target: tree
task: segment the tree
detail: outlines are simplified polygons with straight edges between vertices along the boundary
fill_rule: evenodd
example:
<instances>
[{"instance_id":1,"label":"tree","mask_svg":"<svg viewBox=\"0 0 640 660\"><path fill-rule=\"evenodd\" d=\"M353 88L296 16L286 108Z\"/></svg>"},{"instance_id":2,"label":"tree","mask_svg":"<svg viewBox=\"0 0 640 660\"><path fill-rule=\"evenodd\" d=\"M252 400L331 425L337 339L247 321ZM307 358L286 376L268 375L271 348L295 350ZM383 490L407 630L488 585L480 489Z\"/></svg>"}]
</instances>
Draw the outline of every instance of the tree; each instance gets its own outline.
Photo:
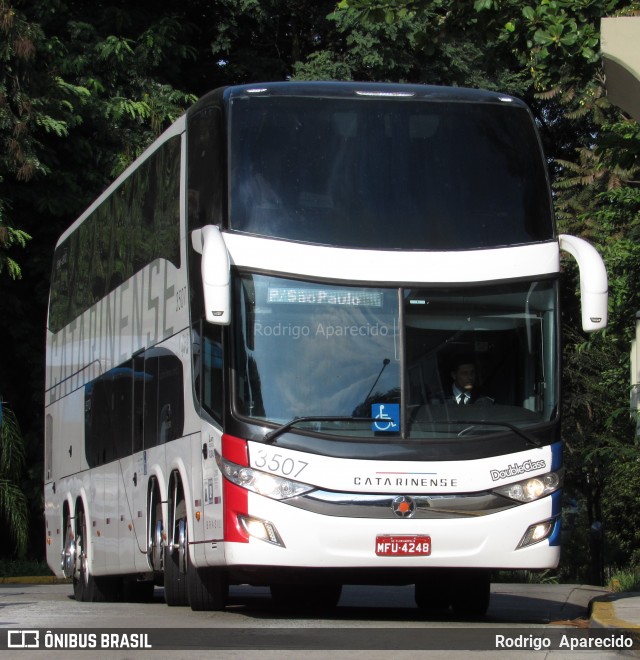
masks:
<instances>
[{"instance_id":1,"label":"tree","mask_svg":"<svg viewBox=\"0 0 640 660\"><path fill-rule=\"evenodd\" d=\"M12 410L0 401L0 517L7 526L10 536L15 542L15 554L19 557L23 556L27 550L28 527L28 509L26 497L20 486L20 477L24 468L25 452L24 442L15 416Z\"/></svg>"},{"instance_id":2,"label":"tree","mask_svg":"<svg viewBox=\"0 0 640 660\"><path fill-rule=\"evenodd\" d=\"M317 49L304 61L298 64L295 70L297 78L323 78L328 76L346 79L406 82L480 87L520 94L525 94L524 76L514 68L515 62L510 50L502 46L494 36L487 33L484 24L484 15L480 14L468 3L416 2L411 0L382 2L361 0L339 2L330 17L341 40L338 48ZM493 54L486 58L488 50Z\"/></svg>"},{"instance_id":3,"label":"tree","mask_svg":"<svg viewBox=\"0 0 640 660\"><path fill-rule=\"evenodd\" d=\"M296 78L388 80L491 88L515 94L527 100L539 123L554 183L556 211L561 230L588 237L604 254L611 280L610 330L587 338L581 333L575 300L577 275L571 261L563 265L565 342L564 424L571 485L590 505L591 515L615 520L619 512L612 504L623 470L620 461L636 449L627 426L627 339L638 300L638 128L607 103L598 53L599 17L639 7L629 0L542 0L523 4L518 0L479 0L459 4L437 0L353 0L308 2L304 0L188 0L180 4L166 0L0 0L0 278L0 342L9 347L0 363L0 391L12 386L12 402L26 438L30 465L40 460L44 328L51 257L56 238L134 157L197 96L225 84ZM615 537L627 557L631 539ZM597 474L600 504L592 497Z\"/></svg>"},{"instance_id":4,"label":"tree","mask_svg":"<svg viewBox=\"0 0 640 660\"><path fill-rule=\"evenodd\" d=\"M0 276L6 272L16 277L22 263L22 279L9 279L0 286L0 341L5 348L0 365L0 392L11 389L14 415L21 423L29 457L29 481L24 487L32 494L41 491L44 393L44 333L52 252L58 236L130 161L196 97L171 86L168 80L191 54L182 23L149 3L141 16L142 3L92 2L81 0L0 0ZM42 539L41 499L34 499L30 529ZM14 250L24 244L19 255Z\"/></svg>"}]
</instances>

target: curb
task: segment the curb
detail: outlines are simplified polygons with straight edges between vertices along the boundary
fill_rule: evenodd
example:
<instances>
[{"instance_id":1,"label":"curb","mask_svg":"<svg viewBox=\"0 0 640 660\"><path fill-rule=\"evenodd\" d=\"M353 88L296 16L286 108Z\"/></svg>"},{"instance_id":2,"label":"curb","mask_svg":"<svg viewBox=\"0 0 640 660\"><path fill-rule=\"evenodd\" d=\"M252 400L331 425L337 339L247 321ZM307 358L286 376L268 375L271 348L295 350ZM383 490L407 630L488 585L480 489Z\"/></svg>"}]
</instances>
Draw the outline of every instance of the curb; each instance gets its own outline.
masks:
<instances>
[{"instance_id":1,"label":"curb","mask_svg":"<svg viewBox=\"0 0 640 660\"><path fill-rule=\"evenodd\" d=\"M0 577L0 584L64 584L71 583L71 579L63 578L59 578L55 576L12 576L10 577Z\"/></svg>"},{"instance_id":2,"label":"curb","mask_svg":"<svg viewBox=\"0 0 640 660\"><path fill-rule=\"evenodd\" d=\"M616 628L640 630L640 625L637 621L634 623L624 619L619 616L621 607L616 608L616 603L631 598L637 599L640 594L634 593L620 593L595 597L589 604L590 627L595 628Z\"/></svg>"}]
</instances>

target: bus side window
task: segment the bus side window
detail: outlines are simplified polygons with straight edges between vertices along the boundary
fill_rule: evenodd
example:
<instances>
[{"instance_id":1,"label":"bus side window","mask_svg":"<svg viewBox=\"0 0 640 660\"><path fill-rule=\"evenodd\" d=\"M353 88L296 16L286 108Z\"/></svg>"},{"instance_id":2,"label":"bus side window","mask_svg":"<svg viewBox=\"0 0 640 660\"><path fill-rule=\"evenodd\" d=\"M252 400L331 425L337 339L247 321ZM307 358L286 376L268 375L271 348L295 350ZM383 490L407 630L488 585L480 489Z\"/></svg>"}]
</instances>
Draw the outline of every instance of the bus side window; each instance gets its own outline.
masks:
<instances>
[{"instance_id":1,"label":"bus side window","mask_svg":"<svg viewBox=\"0 0 640 660\"><path fill-rule=\"evenodd\" d=\"M137 355L133 360L134 370L133 393L133 418L132 422L133 428L133 441L132 450L134 454L143 449L144 417L144 392L146 377L144 355Z\"/></svg>"},{"instance_id":2,"label":"bus side window","mask_svg":"<svg viewBox=\"0 0 640 660\"><path fill-rule=\"evenodd\" d=\"M110 370L85 386L85 440L87 460L91 468L130 455L132 450L132 393L133 379L132 360Z\"/></svg>"},{"instance_id":3,"label":"bus side window","mask_svg":"<svg viewBox=\"0 0 640 660\"><path fill-rule=\"evenodd\" d=\"M132 361L128 361L120 368L113 370L112 391L112 426L114 434L113 442L116 458L122 458L131 454L132 448L132 392L133 380Z\"/></svg>"},{"instance_id":4,"label":"bus side window","mask_svg":"<svg viewBox=\"0 0 640 660\"><path fill-rule=\"evenodd\" d=\"M189 232L208 224L219 225L222 220L223 205L224 145L222 121L220 109L216 107L208 107L190 118L188 129L188 210Z\"/></svg>"}]
</instances>

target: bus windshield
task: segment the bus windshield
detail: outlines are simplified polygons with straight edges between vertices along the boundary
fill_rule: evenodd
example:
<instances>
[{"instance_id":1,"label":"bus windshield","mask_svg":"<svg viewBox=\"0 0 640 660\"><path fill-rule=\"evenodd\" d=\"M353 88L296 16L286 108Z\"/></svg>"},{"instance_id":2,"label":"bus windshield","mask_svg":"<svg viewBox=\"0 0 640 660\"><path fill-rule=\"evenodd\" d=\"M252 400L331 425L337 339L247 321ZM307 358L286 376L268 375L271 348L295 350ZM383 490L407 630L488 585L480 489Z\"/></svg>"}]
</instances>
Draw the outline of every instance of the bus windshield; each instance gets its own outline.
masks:
<instances>
[{"instance_id":1,"label":"bus windshield","mask_svg":"<svg viewBox=\"0 0 640 660\"><path fill-rule=\"evenodd\" d=\"M234 97L231 102L229 147L230 189L229 228L234 231L326 245L378 249L462 250L531 243L553 239L553 222L544 162L532 118L522 105L504 102L452 102L411 99L402 100L257 96Z\"/></svg>"},{"instance_id":2,"label":"bus windshield","mask_svg":"<svg viewBox=\"0 0 640 660\"><path fill-rule=\"evenodd\" d=\"M332 435L369 437L386 433L418 439L469 436L507 431L510 426L525 428L555 419L557 408L556 285L552 280L487 286L429 289L367 288L313 284L263 275L243 274L237 280L235 339L236 412L243 417L279 425L296 418L343 417L324 421L301 419L296 428ZM468 401L458 404L456 386L468 393ZM467 382L458 374L467 370Z\"/></svg>"}]
</instances>

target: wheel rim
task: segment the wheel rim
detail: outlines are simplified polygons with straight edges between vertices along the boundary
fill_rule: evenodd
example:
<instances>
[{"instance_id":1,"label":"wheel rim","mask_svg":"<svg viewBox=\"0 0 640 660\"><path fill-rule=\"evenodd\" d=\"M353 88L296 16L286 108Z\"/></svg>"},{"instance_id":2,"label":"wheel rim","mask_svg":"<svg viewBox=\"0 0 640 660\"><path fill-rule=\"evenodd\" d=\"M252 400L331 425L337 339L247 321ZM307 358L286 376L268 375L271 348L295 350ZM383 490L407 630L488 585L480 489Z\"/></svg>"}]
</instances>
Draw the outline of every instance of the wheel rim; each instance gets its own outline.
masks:
<instances>
[{"instance_id":1,"label":"wheel rim","mask_svg":"<svg viewBox=\"0 0 640 660\"><path fill-rule=\"evenodd\" d=\"M187 570L186 555L187 537L186 520L181 518L178 522L178 559L179 569L182 574L186 574Z\"/></svg>"},{"instance_id":2,"label":"wheel rim","mask_svg":"<svg viewBox=\"0 0 640 660\"><path fill-rule=\"evenodd\" d=\"M65 535L61 561L61 568L65 577L70 579L74 576L76 568L76 546L72 531L71 523L70 519L67 519L65 531Z\"/></svg>"},{"instance_id":3,"label":"wheel rim","mask_svg":"<svg viewBox=\"0 0 640 660\"><path fill-rule=\"evenodd\" d=\"M152 557L152 568L156 571L160 571L162 567L163 548L162 537L163 528L162 521L156 521L155 532L153 537L151 559Z\"/></svg>"},{"instance_id":4,"label":"wheel rim","mask_svg":"<svg viewBox=\"0 0 640 660\"><path fill-rule=\"evenodd\" d=\"M88 584L88 562L86 546L86 524L84 515L81 516L81 530L77 542L78 549L78 554L80 558L80 578L85 586Z\"/></svg>"}]
</instances>

